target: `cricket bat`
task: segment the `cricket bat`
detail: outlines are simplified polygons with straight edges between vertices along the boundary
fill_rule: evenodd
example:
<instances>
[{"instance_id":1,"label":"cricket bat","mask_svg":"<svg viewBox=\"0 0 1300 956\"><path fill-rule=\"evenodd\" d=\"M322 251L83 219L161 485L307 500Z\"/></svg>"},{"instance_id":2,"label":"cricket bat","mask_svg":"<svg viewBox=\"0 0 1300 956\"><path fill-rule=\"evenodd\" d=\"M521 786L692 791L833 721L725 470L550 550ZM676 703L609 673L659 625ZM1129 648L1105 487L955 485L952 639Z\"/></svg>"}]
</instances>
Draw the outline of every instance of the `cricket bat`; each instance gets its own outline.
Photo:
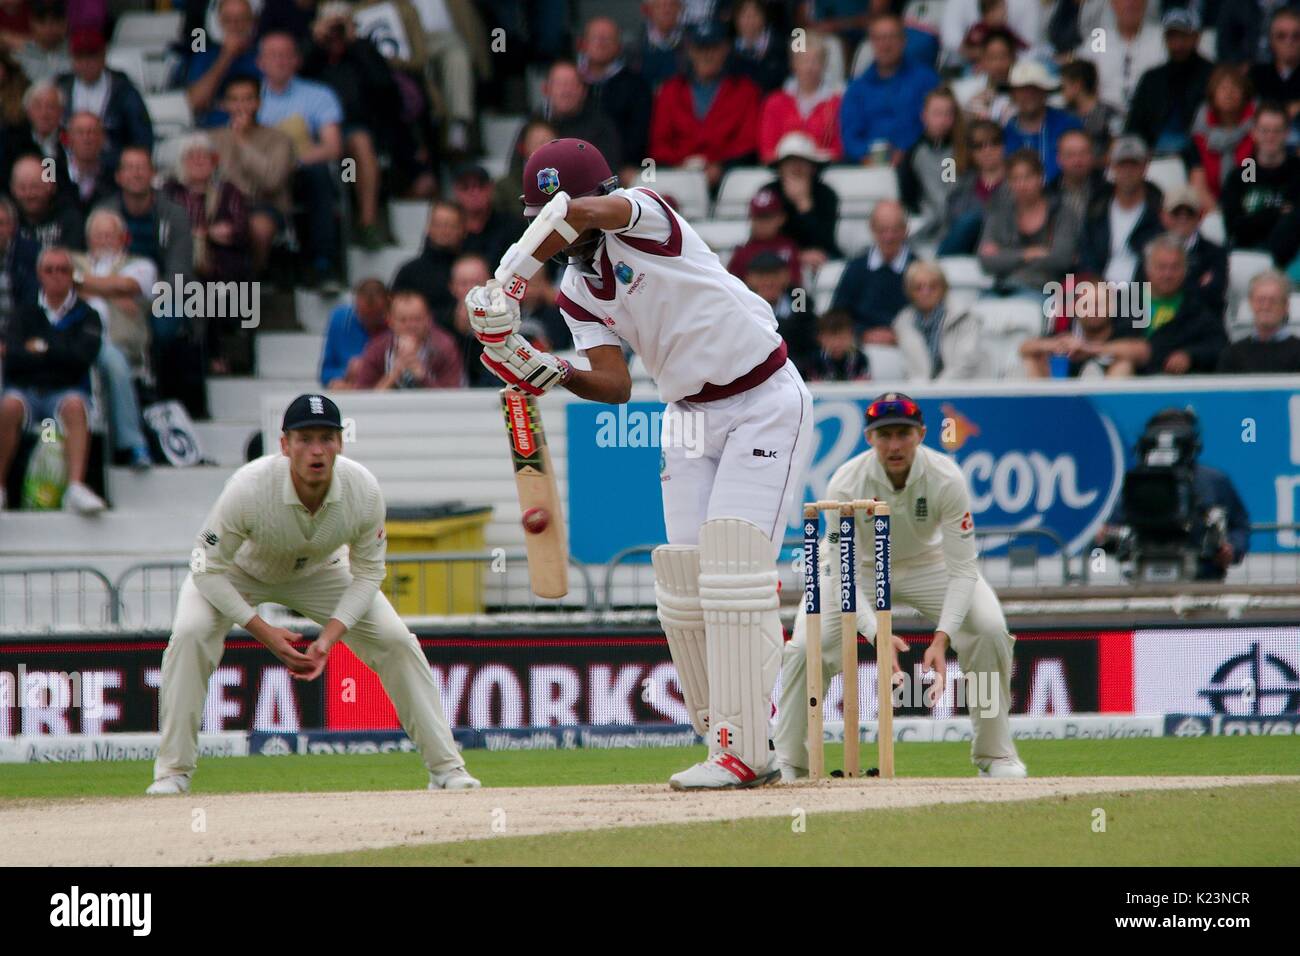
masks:
<instances>
[{"instance_id":1,"label":"cricket bat","mask_svg":"<svg viewBox=\"0 0 1300 956\"><path fill-rule=\"evenodd\" d=\"M535 595L545 598L560 598L568 593L569 553L566 529L553 468L546 441L537 397L506 388L500 391L525 536L530 586Z\"/></svg>"}]
</instances>

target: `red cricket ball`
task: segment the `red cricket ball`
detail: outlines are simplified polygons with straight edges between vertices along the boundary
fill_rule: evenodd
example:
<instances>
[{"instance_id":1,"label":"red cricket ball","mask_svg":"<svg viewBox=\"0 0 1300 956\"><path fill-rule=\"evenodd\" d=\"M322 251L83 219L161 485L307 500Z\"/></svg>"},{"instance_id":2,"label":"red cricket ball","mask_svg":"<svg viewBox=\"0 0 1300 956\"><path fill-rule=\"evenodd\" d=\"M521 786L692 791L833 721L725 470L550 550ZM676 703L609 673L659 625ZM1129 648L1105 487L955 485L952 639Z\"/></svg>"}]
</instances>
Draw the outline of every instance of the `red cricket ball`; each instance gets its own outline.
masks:
<instances>
[{"instance_id":1,"label":"red cricket ball","mask_svg":"<svg viewBox=\"0 0 1300 956\"><path fill-rule=\"evenodd\" d=\"M528 533L537 534L543 532L549 526L550 518L549 513L543 508L531 508L522 515L522 525Z\"/></svg>"}]
</instances>

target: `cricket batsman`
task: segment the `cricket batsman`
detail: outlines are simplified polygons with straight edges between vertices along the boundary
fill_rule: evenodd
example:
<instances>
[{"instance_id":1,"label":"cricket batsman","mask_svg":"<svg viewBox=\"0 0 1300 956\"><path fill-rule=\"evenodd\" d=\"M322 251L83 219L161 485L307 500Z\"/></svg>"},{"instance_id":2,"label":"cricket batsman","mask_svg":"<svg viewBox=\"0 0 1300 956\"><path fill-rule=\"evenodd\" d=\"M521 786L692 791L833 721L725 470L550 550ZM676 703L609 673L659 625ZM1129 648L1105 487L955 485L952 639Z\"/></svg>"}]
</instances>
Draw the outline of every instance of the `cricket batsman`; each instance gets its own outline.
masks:
<instances>
[{"instance_id":1,"label":"cricket batsman","mask_svg":"<svg viewBox=\"0 0 1300 956\"><path fill-rule=\"evenodd\" d=\"M160 707L161 742L149 795L186 794L196 766L198 736L210 677L219 664L231 624L239 624L283 662L296 679L310 681L321 675L332 647L342 639L379 677L404 728L421 753L429 773L429 789L466 790L481 786L466 770L451 733L430 668L416 640L379 589L385 576L385 503L377 481L365 467L342 455L342 421L336 403L321 395L301 395L290 404L283 419L280 453L263 456L237 470L226 484L196 540L189 574L182 586L169 643L163 655ZM269 624L254 611L264 601L285 605L322 625L320 634L302 653L293 646L303 635Z\"/></svg>"},{"instance_id":2,"label":"cricket batsman","mask_svg":"<svg viewBox=\"0 0 1300 956\"><path fill-rule=\"evenodd\" d=\"M965 697L973 727L972 760L982 777L1023 778L1028 775L1009 734L1010 681L1014 643L996 595L979 572L969 493L964 477L953 458L922 445L926 431L919 405L907 396L897 392L880 395L867 407L865 437L872 448L842 464L830 479L825 498L831 500L879 499L889 504L891 519L892 589L894 599L909 605L936 624L935 636L923 656L923 666L936 674L935 699L943 692L946 648L953 646L970 691ZM806 612L800 609L791 641L784 648L776 743L784 781L808 775L806 688ZM873 585L871 521L857 523L858 631L874 643L876 619L867 592ZM824 607L839 606L838 531L831 522L820 575ZM840 669L840 614L822 615L823 688ZM894 650L905 653L908 645L895 635Z\"/></svg>"},{"instance_id":3,"label":"cricket batsman","mask_svg":"<svg viewBox=\"0 0 1300 956\"><path fill-rule=\"evenodd\" d=\"M538 148L524 165L522 202L531 224L502 260L495 279L466 296L471 325L484 346L483 363L511 387L538 395L559 384L588 401L628 402L632 386L622 343L641 356L666 405L661 434L661 492L668 542L653 552L657 605L690 719L709 746L709 758L670 777L673 789L721 789L760 786L780 777L769 735L771 698L780 664L783 635L778 613L776 557L812 450L812 399L788 355L770 306L727 271L695 231L652 188L622 188L597 148L579 139L557 139ZM558 254L568 258L556 302L591 370L583 370L529 346L519 335L518 298L543 261Z\"/></svg>"}]
</instances>

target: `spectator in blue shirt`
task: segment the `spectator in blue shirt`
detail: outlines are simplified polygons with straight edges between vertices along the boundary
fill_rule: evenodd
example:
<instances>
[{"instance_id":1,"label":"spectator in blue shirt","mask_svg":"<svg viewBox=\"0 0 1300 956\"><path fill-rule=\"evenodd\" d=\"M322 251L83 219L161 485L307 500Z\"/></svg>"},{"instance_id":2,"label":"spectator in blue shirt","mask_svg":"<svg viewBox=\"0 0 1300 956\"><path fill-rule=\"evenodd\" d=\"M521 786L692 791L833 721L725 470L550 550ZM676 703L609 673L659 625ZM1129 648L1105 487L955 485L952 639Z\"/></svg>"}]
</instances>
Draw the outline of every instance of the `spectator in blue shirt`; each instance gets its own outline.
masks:
<instances>
[{"instance_id":1,"label":"spectator in blue shirt","mask_svg":"<svg viewBox=\"0 0 1300 956\"><path fill-rule=\"evenodd\" d=\"M373 338L387 330L387 316L390 296L382 280L372 277L364 279L354 288L354 304L342 304L334 309L330 317L323 348L319 378L323 388L342 389L350 387L346 381L350 367Z\"/></svg>"},{"instance_id":2,"label":"spectator in blue shirt","mask_svg":"<svg viewBox=\"0 0 1300 956\"><path fill-rule=\"evenodd\" d=\"M1082 122L1070 113L1047 105L1048 94L1057 89L1058 84L1040 62L1023 56L1012 69L1009 80L1015 112L1004 127L1004 149L1008 157L1022 149L1030 149L1038 155L1044 167L1045 181L1052 182L1060 171L1057 156L1057 143L1061 135L1068 130L1084 128Z\"/></svg>"},{"instance_id":3,"label":"spectator in blue shirt","mask_svg":"<svg viewBox=\"0 0 1300 956\"><path fill-rule=\"evenodd\" d=\"M901 19L892 15L879 16L871 25L870 36L874 57L873 64L847 87L841 106L841 129L846 161L859 163L869 158L872 144L880 139L889 143L893 163L916 142L922 131L920 116L926 95L939 84L939 78L933 69L904 59L904 31Z\"/></svg>"},{"instance_id":4,"label":"spectator in blue shirt","mask_svg":"<svg viewBox=\"0 0 1300 956\"><path fill-rule=\"evenodd\" d=\"M341 199L336 188L336 175L330 167L341 158L343 145L343 107L334 91L323 84L303 79L297 75L301 60L296 43L289 34L273 33L261 38L257 63L264 77L258 122L264 126L280 128L294 140L298 164L294 188L308 210L309 227L305 240L310 268L303 281L309 286L318 286L323 293L336 294L339 288L335 272L335 264L339 250L339 231L334 215Z\"/></svg>"},{"instance_id":5,"label":"spectator in blue shirt","mask_svg":"<svg viewBox=\"0 0 1300 956\"><path fill-rule=\"evenodd\" d=\"M218 9L218 17L222 30L220 43L209 42L205 49L191 54L186 65L185 80L187 100L198 125L207 128L225 126L229 120L228 114L217 106L221 92L229 79L238 76L251 76L261 80L254 49L257 21L248 0L221 0Z\"/></svg>"}]
</instances>

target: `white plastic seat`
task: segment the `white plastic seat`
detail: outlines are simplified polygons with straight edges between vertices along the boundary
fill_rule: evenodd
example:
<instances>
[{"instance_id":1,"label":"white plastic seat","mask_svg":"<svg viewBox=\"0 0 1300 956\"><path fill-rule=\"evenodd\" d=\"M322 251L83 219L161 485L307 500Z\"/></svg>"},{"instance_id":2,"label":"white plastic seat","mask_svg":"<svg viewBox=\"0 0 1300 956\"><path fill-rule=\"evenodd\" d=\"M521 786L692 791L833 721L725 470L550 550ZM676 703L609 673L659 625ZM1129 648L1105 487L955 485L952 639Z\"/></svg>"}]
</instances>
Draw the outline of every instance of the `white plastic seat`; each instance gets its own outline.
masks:
<instances>
[{"instance_id":1,"label":"white plastic seat","mask_svg":"<svg viewBox=\"0 0 1300 956\"><path fill-rule=\"evenodd\" d=\"M728 171L722 179L714 208L714 219L747 219L749 202L758 190L775 179L773 172L766 167L737 167Z\"/></svg>"},{"instance_id":2,"label":"white plastic seat","mask_svg":"<svg viewBox=\"0 0 1300 956\"><path fill-rule=\"evenodd\" d=\"M1188 182L1185 165L1179 157L1160 157L1150 161L1147 168L1146 180L1156 185L1166 194L1186 186Z\"/></svg>"},{"instance_id":3,"label":"white plastic seat","mask_svg":"<svg viewBox=\"0 0 1300 956\"><path fill-rule=\"evenodd\" d=\"M149 50L162 50L179 38L183 15L180 11L161 12L125 12L118 20L109 47L114 48L133 48Z\"/></svg>"},{"instance_id":4,"label":"white plastic seat","mask_svg":"<svg viewBox=\"0 0 1300 956\"><path fill-rule=\"evenodd\" d=\"M841 252L846 259L852 258L860 254L871 244L872 238L870 227L866 220L862 218L841 218L836 228L836 240Z\"/></svg>"},{"instance_id":5,"label":"white plastic seat","mask_svg":"<svg viewBox=\"0 0 1300 956\"><path fill-rule=\"evenodd\" d=\"M950 288L965 289L987 289L992 287L993 279L982 268L977 257L971 256L946 256L938 258L937 262L944 274Z\"/></svg>"},{"instance_id":6,"label":"white plastic seat","mask_svg":"<svg viewBox=\"0 0 1300 956\"><path fill-rule=\"evenodd\" d=\"M193 117L184 92L167 92L144 95L145 104L153 124L156 135L163 137L182 134L193 126Z\"/></svg>"},{"instance_id":7,"label":"white plastic seat","mask_svg":"<svg viewBox=\"0 0 1300 956\"><path fill-rule=\"evenodd\" d=\"M671 197L676 203L678 212L689 221L703 220L708 215L709 201L707 178L702 170L697 170L656 166L653 180L647 180L638 175L635 185L643 185L666 197Z\"/></svg>"},{"instance_id":8,"label":"white plastic seat","mask_svg":"<svg viewBox=\"0 0 1300 956\"><path fill-rule=\"evenodd\" d=\"M504 159L508 165L511 151L519 134L526 122L526 117L516 114L505 115L493 114L484 114L480 118L483 151L487 156L496 159Z\"/></svg>"},{"instance_id":9,"label":"white plastic seat","mask_svg":"<svg viewBox=\"0 0 1300 956\"><path fill-rule=\"evenodd\" d=\"M859 167L844 166L827 168L820 177L840 198L840 216L868 216L878 202L884 199L898 199L897 175L892 167Z\"/></svg>"},{"instance_id":10,"label":"white plastic seat","mask_svg":"<svg viewBox=\"0 0 1300 956\"><path fill-rule=\"evenodd\" d=\"M748 241L750 234L750 226L747 220L704 220L693 224L695 230L711 249L720 255L725 263L734 249Z\"/></svg>"}]
</instances>

